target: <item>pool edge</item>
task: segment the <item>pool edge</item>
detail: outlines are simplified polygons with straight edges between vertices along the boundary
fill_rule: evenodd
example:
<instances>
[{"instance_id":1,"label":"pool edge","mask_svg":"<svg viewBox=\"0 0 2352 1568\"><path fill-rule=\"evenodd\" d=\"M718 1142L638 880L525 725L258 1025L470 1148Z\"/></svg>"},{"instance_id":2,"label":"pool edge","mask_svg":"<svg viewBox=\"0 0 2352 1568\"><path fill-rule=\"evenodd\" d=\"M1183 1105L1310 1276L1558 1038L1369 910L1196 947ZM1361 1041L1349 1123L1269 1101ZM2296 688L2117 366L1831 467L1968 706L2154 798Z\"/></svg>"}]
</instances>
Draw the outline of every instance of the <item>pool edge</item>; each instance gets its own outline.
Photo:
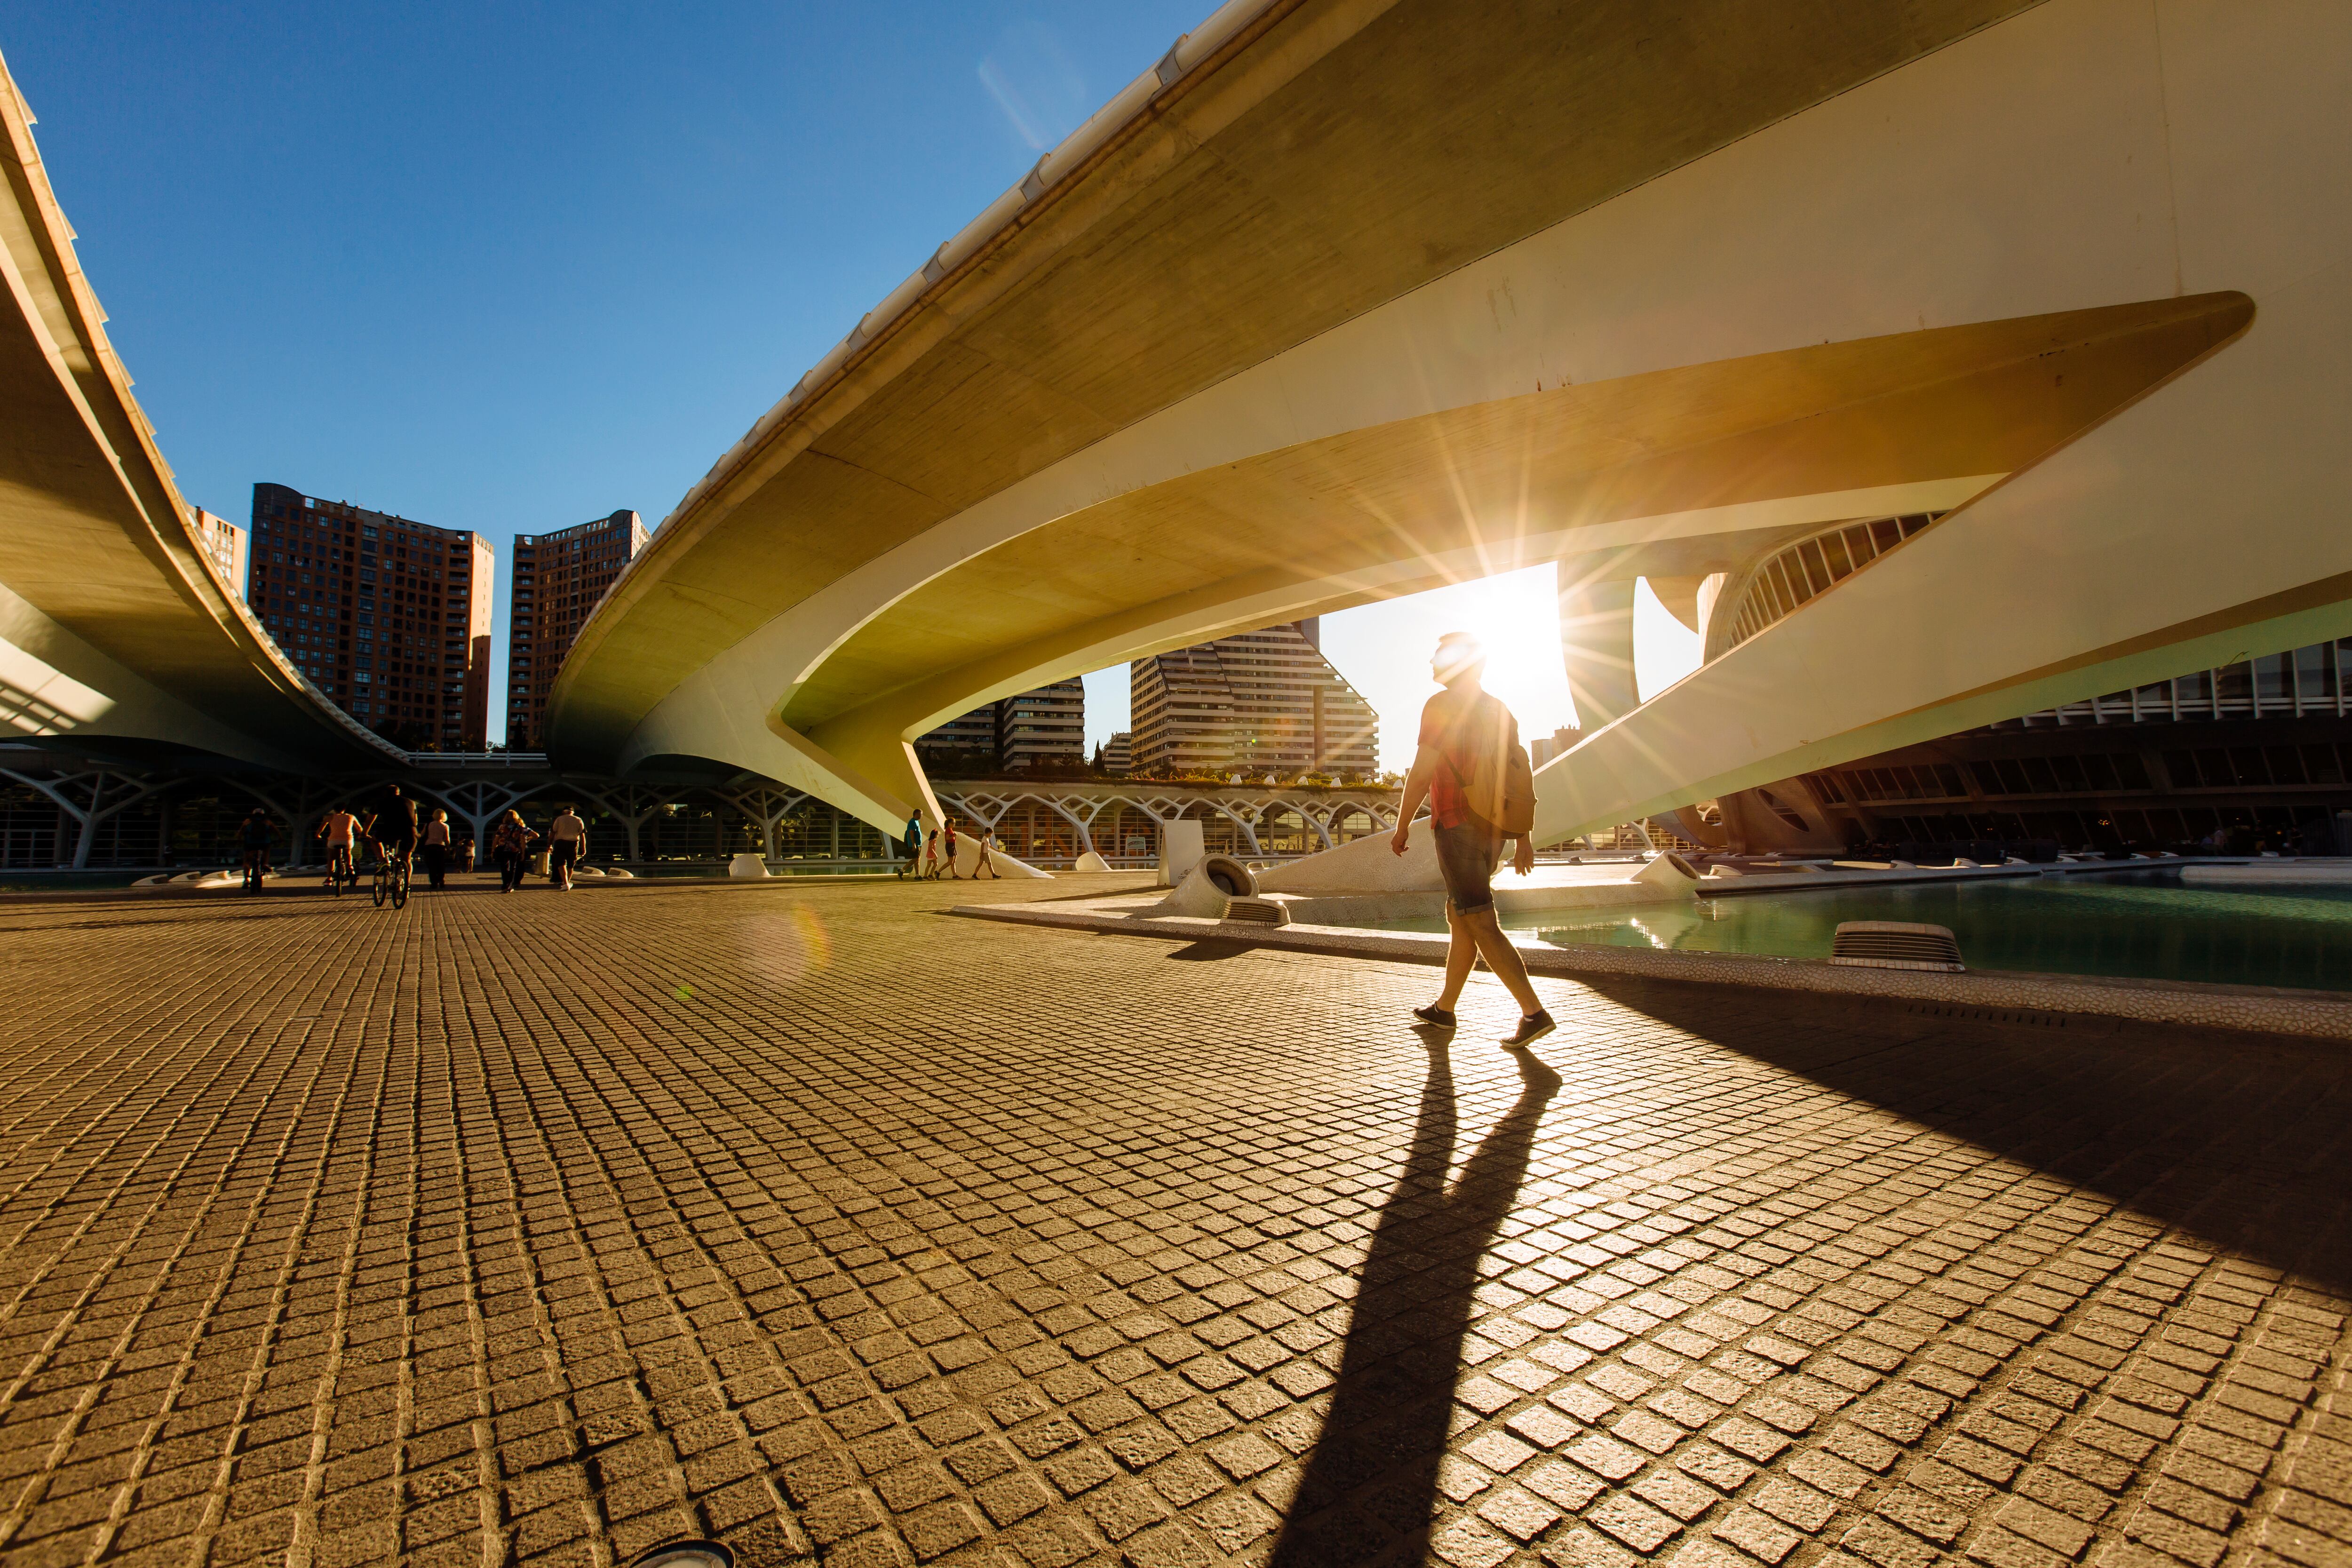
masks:
<instances>
[{"instance_id":1,"label":"pool edge","mask_svg":"<svg viewBox=\"0 0 2352 1568\"><path fill-rule=\"evenodd\" d=\"M2011 971L1978 971L1954 974L1834 966L1822 960L1598 946L1520 949L1531 973L1555 979L1612 975L1836 997L1929 1003L1980 1014L2059 1015L2352 1044L2352 993ZM968 918L1083 932L1267 948L1329 956L1442 964L1447 939L1439 933L1376 932L1351 928L1296 924L1283 927L1180 916L1138 916L1081 907L959 906L947 912Z\"/></svg>"}]
</instances>

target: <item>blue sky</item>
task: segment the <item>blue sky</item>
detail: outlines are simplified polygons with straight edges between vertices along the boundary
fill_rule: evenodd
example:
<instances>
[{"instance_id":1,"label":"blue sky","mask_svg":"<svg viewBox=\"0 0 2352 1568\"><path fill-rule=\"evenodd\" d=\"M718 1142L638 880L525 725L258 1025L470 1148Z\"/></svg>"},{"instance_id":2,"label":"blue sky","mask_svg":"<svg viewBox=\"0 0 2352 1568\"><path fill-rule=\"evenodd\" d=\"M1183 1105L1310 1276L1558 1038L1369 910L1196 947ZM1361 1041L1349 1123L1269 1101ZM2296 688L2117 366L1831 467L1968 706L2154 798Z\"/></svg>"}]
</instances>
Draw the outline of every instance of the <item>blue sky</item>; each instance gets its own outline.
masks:
<instances>
[{"instance_id":1,"label":"blue sky","mask_svg":"<svg viewBox=\"0 0 2352 1568\"><path fill-rule=\"evenodd\" d=\"M39 120L36 135L114 338L189 500L244 522L259 479L492 537L501 563L494 692L501 692L509 537L570 525L628 506L652 523L859 316L1068 130L1206 14L1212 0L951 5L278 4L0 0L0 49ZM1394 673L1372 656L1456 612L1442 599L1353 612L1327 623L1326 646L1396 731L1409 730L1426 672ZM1088 680L1090 732L1124 723L1125 668ZM1567 715L1527 711L1526 729L1543 731Z\"/></svg>"}]
</instances>

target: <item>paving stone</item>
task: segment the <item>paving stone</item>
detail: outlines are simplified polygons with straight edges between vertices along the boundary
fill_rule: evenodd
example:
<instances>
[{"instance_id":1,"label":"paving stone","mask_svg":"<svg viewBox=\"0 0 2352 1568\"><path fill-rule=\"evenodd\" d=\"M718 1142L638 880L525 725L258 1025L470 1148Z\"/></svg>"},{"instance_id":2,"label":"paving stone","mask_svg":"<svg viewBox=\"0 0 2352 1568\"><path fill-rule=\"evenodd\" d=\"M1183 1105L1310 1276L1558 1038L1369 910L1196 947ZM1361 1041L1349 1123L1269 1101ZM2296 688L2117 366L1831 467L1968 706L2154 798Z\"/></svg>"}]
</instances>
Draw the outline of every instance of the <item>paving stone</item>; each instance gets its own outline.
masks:
<instances>
[{"instance_id":1,"label":"paving stone","mask_svg":"<svg viewBox=\"0 0 2352 1568\"><path fill-rule=\"evenodd\" d=\"M1720 1491L1727 1493L1735 1492L1755 1474L1755 1468L1706 1444L1698 1444L1684 1449L1675 1456L1675 1462L1678 1468Z\"/></svg>"},{"instance_id":2,"label":"paving stone","mask_svg":"<svg viewBox=\"0 0 2352 1568\"><path fill-rule=\"evenodd\" d=\"M1542 1557L1555 1568L1625 1568L1636 1560L1629 1551L1591 1530L1579 1526L1554 1531L1542 1541L1539 1549Z\"/></svg>"},{"instance_id":3,"label":"paving stone","mask_svg":"<svg viewBox=\"0 0 2352 1568\"><path fill-rule=\"evenodd\" d=\"M1559 1521L1560 1512L1517 1487L1503 1487L1476 1505L1477 1516L1522 1543L1529 1542Z\"/></svg>"},{"instance_id":4,"label":"paving stone","mask_svg":"<svg viewBox=\"0 0 2352 1568\"><path fill-rule=\"evenodd\" d=\"M1554 1461L1543 1465L1518 1479L1528 1489L1569 1512L1576 1512L1591 1503L1605 1488L1605 1484L1588 1471L1577 1467Z\"/></svg>"},{"instance_id":5,"label":"paving stone","mask_svg":"<svg viewBox=\"0 0 2352 1568\"><path fill-rule=\"evenodd\" d=\"M1756 1507L1793 1527L1808 1533L1821 1531L1836 1510L1835 1501L1793 1481L1774 1477L1767 1481L1747 1499Z\"/></svg>"},{"instance_id":6,"label":"paving stone","mask_svg":"<svg viewBox=\"0 0 2352 1568\"><path fill-rule=\"evenodd\" d=\"M1508 1430L1517 1437L1544 1448L1557 1448L1580 1435L1584 1430L1579 1425L1558 1415L1545 1406L1537 1405L1513 1415L1507 1424Z\"/></svg>"},{"instance_id":7,"label":"paving stone","mask_svg":"<svg viewBox=\"0 0 2352 1568\"><path fill-rule=\"evenodd\" d=\"M1677 1521L1630 1496L1621 1493L1609 1496L1583 1514L1586 1521L1609 1535L1644 1554L1654 1552L1681 1529Z\"/></svg>"},{"instance_id":8,"label":"paving stone","mask_svg":"<svg viewBox=\"0 0 2352 1568\"><path fill-rule=\"evenodd\" d=\"M1654 1468L1630 1488L1632 1493L1685 1523L1696 1519L1721 1500L1716 1493L1691 1481L1673 1469Z\"/></svg>"},{"instance_id":9,"label":"paving stone","mask_svg":"<svg viewBox=\"0 0 2352 1568\"><path fill-rule=\"evenodd\" d=\"M1494 1568L1512 1556L1512 1542L1471 1518L1458 1519L1435 1535L1431 1543L1431 1551L1440 1559L1456 1568Z\"/></svg>"},{"instance_id":10,"label":"paving stone","mask_svg":"<svg viewBox=\"0 0 2352 1568\"><path fill-rule=\"evenodd\" d=\"M1599 1434L1592 1434L1562 1451L1566 1457L1607 1480L1622 1481L1638 1472L1646 1461L1643 1454Z\"/></svg>"},{"instance_id":11,"label":"paving stone","mask_svg":"<svg viewBox=\"0 0 2352 1568\"><path fill-rule=\"evenodd\" d=\"M1779 1433L1750 1421L1736 1417L1713 1428L1709 1435L1719 1444L1759 1464L1769 1462L1789 1447L1790 1440Z\"/></svg>"},{"instance_id":12,"label":"paving stone","mask_svg":"<svg viewBox=\"0 0 2352 1568\"><path fill-rule=\"evenodd\" d=\"M1715 1535L1769 1564L1778 1564L1789 1557L1805 1540L1801 1533L1749 1507L1734 1508L1713 1527Z\"/></svg>"},{"instance_id":13,"label":"paving stone","mask_svg":"<svg viewBox=\"0 0 2352 1568\"><path fill-rule=\"evenodd\" d=\"M1237 948L1208 955L940 917L946 905L1053 896L1064 884L664 887L651 879L562 900L453 891L394 914L316 898L0 900L0 977L18 1002L0 1033L0 1267L12 1281L0 1459L20 1489L9 1561L238 1561L314 1541L320 1563L622 1560L662 1539L718 1531L749 1568L939 1563L1347 1566L1391 1553L1419 1528L1454 1568L1496 1568L1517 1549L1561 1568L1626 1568L1633 1561L1927 1568L1948 1552L1997 1568L2334 1565L2352 1533L2346 1303L2334 1280L2352 1225L2326 1155L2352 1102L2336 1058L2147 1030L2051 1032L1743 994L1542 982L1561 1030L1529 1058L1431 1051L1395 1021L1427 992L1425 970ZM1050 986L979 988L946 1012L906 1005L906 952L947 973L1051 975ZM1507 1009L1484 980L1465 1006Z\"/></svg>"}]
</instances>

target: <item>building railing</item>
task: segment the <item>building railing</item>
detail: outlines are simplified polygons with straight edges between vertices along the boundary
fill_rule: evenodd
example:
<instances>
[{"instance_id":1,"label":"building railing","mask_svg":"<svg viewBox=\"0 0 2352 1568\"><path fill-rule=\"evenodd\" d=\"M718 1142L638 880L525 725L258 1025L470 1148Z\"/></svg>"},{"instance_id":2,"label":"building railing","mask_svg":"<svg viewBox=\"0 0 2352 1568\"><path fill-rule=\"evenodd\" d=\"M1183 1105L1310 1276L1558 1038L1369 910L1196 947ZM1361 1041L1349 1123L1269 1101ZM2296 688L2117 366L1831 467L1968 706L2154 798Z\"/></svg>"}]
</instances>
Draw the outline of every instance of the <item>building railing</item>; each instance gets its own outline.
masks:
<instances>
[{"instance_id":1,"label":"building railing","mask_svg":"<svg viewBox=\"0 0 2352 1568\"><path fill-rule=\"evenodd\" d=\"M407 752L407 759L411 765L423 770L482 768L545 770L550 765L546 752L523 751L472 752Z\"/></svg>"},{"instance_id":2,"label":"building railing","mask_svg":"<svg viewBox=\"0 0 2352 1568\"><path fill-rule=\"evenodd\" d=\"M1992 725L1989 729L2309 716L2344 717L2347 711L2344 666L2352 657L2352 638L2253 658L2223 668L2202 671L2026 715Z\"/></svg>"}]
</instances>

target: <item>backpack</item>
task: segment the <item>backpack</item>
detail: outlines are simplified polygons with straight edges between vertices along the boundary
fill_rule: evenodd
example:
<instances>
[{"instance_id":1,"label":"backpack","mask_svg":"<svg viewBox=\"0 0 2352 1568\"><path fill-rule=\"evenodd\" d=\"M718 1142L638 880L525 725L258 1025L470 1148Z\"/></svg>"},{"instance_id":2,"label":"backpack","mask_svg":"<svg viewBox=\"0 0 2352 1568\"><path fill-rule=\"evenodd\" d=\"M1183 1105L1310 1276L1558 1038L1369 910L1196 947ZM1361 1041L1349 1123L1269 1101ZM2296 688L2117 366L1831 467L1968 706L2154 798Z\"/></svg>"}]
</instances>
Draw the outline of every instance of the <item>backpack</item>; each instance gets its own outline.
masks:
<instances>
[{"instance_id":1,"label":"backpack","mask_svg":"<svg viewBox=\"0 0 2352 1568\"><path fill-rule=\"evenodd\" d=\"M1472 813L1507 837L1528 834L1533 830L1535 797L1532 765L1527 750L1517 742L1515 719L1500 701L1484 693L1463 723L1473 730L1472 768L1465 777L1448 751L1447 759Z\"/></svg>"}]
</instances>

